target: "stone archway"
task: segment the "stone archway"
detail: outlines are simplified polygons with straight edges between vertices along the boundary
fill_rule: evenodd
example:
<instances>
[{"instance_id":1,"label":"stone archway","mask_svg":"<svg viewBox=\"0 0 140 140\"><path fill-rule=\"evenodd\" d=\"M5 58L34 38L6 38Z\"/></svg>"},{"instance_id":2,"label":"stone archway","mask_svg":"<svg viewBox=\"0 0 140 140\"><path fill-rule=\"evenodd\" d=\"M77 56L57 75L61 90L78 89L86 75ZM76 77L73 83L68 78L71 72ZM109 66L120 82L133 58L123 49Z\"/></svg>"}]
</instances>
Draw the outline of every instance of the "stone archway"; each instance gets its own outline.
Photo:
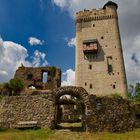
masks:
<instances>
[{"instance_id":1,"label":"stone archway","mask_svg":"<svg viewBox=\"0 0 140 140\"><path fill-rule=\"evenodd\" d=\"M59 120L58 115L58 114L62 114L59 111L58 103L60 103L60 97L64 95L69 95L74 97L77 99L77 103L78 101L81 105L82 107L82 118L81 123L82 121L82 130L86 131L87 127L86 126L86 119L87 111L87 107L89 103L88 93L87 92L84 88L80 87L71 86L67 86L65 87L61 87L53 91L53 92L55 99L56 110L55 117L55 122L56 126ZM67 102L67 100L65 100L66 105L68 103L69 104L70 102L69 101Z\"/></svg>"}]
</instances>

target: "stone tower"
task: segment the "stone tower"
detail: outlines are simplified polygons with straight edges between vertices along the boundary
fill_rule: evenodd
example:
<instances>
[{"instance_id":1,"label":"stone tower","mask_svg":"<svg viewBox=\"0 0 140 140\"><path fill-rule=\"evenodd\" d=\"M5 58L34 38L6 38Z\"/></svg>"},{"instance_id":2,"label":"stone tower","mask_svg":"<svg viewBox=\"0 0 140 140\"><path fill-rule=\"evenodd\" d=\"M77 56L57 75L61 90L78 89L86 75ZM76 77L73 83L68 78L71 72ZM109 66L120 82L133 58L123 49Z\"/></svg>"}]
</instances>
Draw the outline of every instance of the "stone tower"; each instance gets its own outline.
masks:
<instances>
[{"instance_id":1,"label":"stone tower","mask_svg":"<svg viewBox=\"0 0 140 140\"><path fill-rule=\"evenodd\" d=\"M99 96L104 96L109 95L114 93L118 93L125 98L127 97L127 84L124 64L123 57L122 48L119 29L118 22L118 18L117 11L118 5L115 3L110 1L104 5L103 8L98 10L94 9L92 11L88 10L81 11L77 13L76 14L76 86L81 86L87 90L90 94L95 94Z\"/></svg>"}]
</instances>

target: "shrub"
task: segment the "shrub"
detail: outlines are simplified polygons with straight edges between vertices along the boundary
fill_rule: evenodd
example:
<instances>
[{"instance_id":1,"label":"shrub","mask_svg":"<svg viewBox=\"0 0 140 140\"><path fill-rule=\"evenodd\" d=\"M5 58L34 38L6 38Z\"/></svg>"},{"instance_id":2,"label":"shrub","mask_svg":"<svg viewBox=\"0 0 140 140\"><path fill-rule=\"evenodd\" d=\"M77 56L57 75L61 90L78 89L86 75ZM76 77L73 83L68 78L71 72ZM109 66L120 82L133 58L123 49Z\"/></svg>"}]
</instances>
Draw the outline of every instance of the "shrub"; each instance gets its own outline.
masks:
<instances>
[{"instance_id":1,"label":"shrub","mask_svg":"<svg viewBox=\"0 0 140 140\"><path fill-rule=\"evenodd\" d=\"M19 95L22 90L24 89L24 85L23 84L20 80L16 79L11 79L8 83L4 83L4 89L8 91L6 92L8 92L10 96L12 95L16 96L14 95Z\"/></svg>"},{"instance_id":2,"label":"shrub","mask_svg":"<svg viewBox=\"0 0 140 140\"><path fill-rule=\"evenodd\" d=\"M122 99L123 97L118 93L113 93L113 94L109 96L111 97L119 99Z\"/></svg>"}]
</instances>

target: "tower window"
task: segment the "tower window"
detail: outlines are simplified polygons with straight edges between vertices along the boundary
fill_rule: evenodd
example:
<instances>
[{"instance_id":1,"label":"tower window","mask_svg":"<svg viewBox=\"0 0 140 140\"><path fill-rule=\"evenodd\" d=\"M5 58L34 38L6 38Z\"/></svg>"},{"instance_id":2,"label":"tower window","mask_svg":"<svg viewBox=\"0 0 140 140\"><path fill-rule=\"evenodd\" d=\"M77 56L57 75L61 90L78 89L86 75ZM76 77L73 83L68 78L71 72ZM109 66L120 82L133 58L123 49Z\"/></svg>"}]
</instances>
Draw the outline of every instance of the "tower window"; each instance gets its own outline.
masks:
<instances>
[{"instance_id":1,"label":"tower window","mask_svg":"<svg viewBox=\"0 0 140 140\"><path fill-rule=\"evenodd\" d=\"M89 67L90 71L92 69L92 65L90 63Z\"/></svg>"},{"instance_id":2,"label":"tower window","mask_svg":"<svg viewBox=\"0 0 140 140\"><path fill-rule=\"evenodd\" d=\"M85 86L87 86L87 83L85 81Z\"/></svg>"},{"instance_id":3,"label":"tower window","mask_svg":"<svg viewBox=\"0 0 140 140\"><path fill-rule=\"evenodd\" d=\"M92 89L93 88L91 83L90 85L90 89Z\"/></svg>"},{"instance_id":4,"label":"tower window","mask_svg":"<svg viewBox=\"0 0 140 140\"><path fill-rule=\"evenodd\" d=\"M109 74L113 74L113 70L112 61L112 56L108 56L107 59L108 71Z\"/></svg>"},{"instance_id":5,"label":"tower window","mask_svg":"<svg viewBox=\"0 0 140 140\"><path fill-rule=\"evenodd\" d=\"M102 39L104 39L103 35L101 38Z\"/></svg>"},{"instance_id":6,"label":"tower window","mask_svg":"<svg viewBox=\"0 0 140 140\"><path fill-rule=\"evenodd\" d=\"M108 72L111 73L112 73L113 69L111 64L108 64Z\"/></svg>"},{"instance_id":7,"label":"tower window","mask_svg":"<svg viewBox=\"0 0 140 140\"><path fill-rule=\"evenodd\" d=\"M117 86L113 85L113 89L116 89L116 87Z\"/></svg>"},{"instance_id":8,"label":"tower window","mask_svg":"<svg viewBox=\"0 0 140 140\"><path fill-rule=\"evenodd\" d=\"M93 27L95 27L95 24L93 24Z\"/></svg>"},{"instance_id":9,"label":"tower window","mask_svg":"<svg viewBox=\"0 0 140 140\"><path fill-rule=\"evenodd\" d=\"M27 80L32 80L33 76L33 74L28 74L27 76Z\"/></svg>"}]
</instances>

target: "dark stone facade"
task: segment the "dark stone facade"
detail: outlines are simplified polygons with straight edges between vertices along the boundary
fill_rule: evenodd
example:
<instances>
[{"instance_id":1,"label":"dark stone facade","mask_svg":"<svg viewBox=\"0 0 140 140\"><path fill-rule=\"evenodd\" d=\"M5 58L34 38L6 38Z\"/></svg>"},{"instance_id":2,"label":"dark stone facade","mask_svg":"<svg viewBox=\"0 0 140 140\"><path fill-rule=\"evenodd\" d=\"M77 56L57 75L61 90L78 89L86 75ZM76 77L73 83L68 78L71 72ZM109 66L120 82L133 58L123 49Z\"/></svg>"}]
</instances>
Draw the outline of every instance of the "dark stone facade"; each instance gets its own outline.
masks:
<instances>
[{"instance_id":1,"label":"dark stone facade","mask_svg":"<svg viewBox=\"0 0 140 140\"><path fill-rule=\"evenodd\" d=\"M124 132L132 130L136 128L140 127L140 119L138 115L140 115L139 112L136 113L136 109L138 111L140 109L138 104L133 105L132 103L126 100L122 99L111 98L103 97L100 98L93 95L89 95L83 88L79 87L73 87L69 86L71 87L62 87L52 91L52 92L39 91L40 93L42 92L42 94L38 95L32 94L34 95L26 96L4 97L0 102L0 127L12 128L20 121L37 121L40 125L41 128L47 127L51 128L55 128L57 123L59 122L60 113L59 110L59 105L61 104L72 103L73 101L60 100L61 98L60 97L64 95L71 95L75 97L76 97L76 103L81 106L82 124L83 128L81 129L84 131L102 131L106 130L112 132Z\"/></svg>"},{"instance_id":2,"label":"dark stone facade","mask_svg":"<svg viewBox=\"0 0 140 140\"><path fill-rule=\"evenodd\" d=\"M53 67L36 67L34 68L30 67L26 67L22 66L18 68L15 74L15 77L14 78L21 80L26 88L30 88L29 87L33 86L37 89L48 90L52 90L57 88L61 86L61 70L57 68ZM45 83L43 83L43 73L47 72L45 73L47 73L47 78Z\"/></svg>"}]
</instances>

